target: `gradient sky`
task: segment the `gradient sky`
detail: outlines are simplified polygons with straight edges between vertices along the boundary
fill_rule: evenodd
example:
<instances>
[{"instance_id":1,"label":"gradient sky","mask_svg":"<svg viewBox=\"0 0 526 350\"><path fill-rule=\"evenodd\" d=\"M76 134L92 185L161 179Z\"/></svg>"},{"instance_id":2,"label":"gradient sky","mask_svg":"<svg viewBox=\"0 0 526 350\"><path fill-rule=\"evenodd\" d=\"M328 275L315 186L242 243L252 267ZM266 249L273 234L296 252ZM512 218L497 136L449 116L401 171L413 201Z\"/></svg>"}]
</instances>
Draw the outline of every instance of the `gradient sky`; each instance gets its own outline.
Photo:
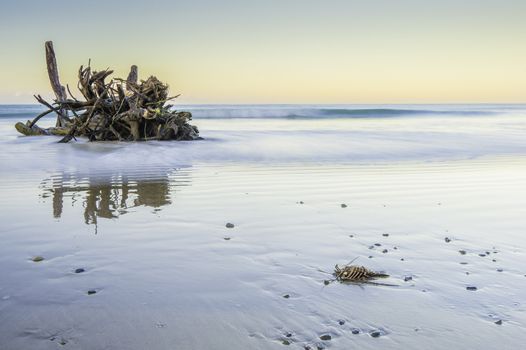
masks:
<instances>
[{"instance_id":1,"label":"gradient sky","mask_svg":"<svg viewBox=\"0 0 526 350\"><path fill-rule=\"evenodd\" d=\"M182 93L182 103L353 103L526 102L526 0L331 0L322 1L296 0L198 0L184 1L152 0L145 1L115 0L0 0L0 103L33 103L32 93L50 94L50 90L45 68L44 41L53 40L63 83L75 86L78 67L90 58L94 69L114 68L119 75L125 77L131 64L138 64L141 78L154 74L170 84L172 93Z\"/></svg>"}]
</instances>

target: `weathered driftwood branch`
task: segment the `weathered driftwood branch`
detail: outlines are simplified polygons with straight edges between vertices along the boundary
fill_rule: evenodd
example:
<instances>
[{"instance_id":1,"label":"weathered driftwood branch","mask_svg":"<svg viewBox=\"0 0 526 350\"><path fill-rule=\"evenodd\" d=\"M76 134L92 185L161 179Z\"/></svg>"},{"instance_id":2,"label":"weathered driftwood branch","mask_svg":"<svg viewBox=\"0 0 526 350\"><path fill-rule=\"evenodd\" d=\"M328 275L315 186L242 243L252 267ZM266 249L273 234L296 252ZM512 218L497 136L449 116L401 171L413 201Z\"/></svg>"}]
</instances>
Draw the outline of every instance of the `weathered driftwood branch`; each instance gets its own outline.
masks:
<instances>
[{"instance_id":1,"label":"weathered driftwood branch","mask_svg":"<svg viewBox=\"0 0 526 350\"><path fill-rule=\"evenodd\" d=\"M66 90L60 83L58 68L55 54L52 41L45 42L46 60L47 69L50 82L52 88L58 101L62 102L67 99ZM66 110L61 110L59 114L57 114L57 120L56 127L62 127L66 126L68 121L67 114Z\"/></svg>"},{"instance_id":2,"label":"weathered driftwood branch","mask_svg":"<svg viewBox=\"0 0 526 350\"><path fill-rule=\"evenodd\" d=\"M85 101L75 98L68 87L67 91L72 98L67 97L66 90L60 83L52 42L46 42L46 59L51 86L57 98L53 104L47 102L39 95L35 96L38 102L47 107L46 111L37 116L34 120L26 123L17 123L16 128L19 132L25 135L59 135L64 136L60 142L68 142L78 136L86 136L92 141L106 141L117 140L121 141L170 140L193 140L200 139L197 128L188 123L191 118L191 113L174 111L166 102L179 96L169 97L168 92L168 86L153 76L139 82L137 65L132 66L126 80L120 79L112 79L106 83L106 79L114 72L108 69L98 72L92 70L90 64L86 67L81 66L78 72L78 88ZM37 126L36 121L53 111L57 116L57 127L53 128L43 129ZM70 112L73 116L69 117Z\"/></svg>"}]
</instances>

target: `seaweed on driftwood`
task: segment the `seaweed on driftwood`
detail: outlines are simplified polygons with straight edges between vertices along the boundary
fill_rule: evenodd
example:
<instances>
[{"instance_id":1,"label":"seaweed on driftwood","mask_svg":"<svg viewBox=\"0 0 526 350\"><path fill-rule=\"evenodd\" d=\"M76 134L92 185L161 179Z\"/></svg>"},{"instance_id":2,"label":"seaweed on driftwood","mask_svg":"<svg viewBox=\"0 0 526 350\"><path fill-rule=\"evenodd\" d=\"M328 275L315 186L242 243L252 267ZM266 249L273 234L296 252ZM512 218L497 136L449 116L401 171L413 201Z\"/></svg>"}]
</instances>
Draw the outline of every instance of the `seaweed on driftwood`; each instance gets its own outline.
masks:
<instances>
[{"instance_id":1,"label":"seaweed on driftwood","mask_svg":"<svg viewBox=\"0 0 526 350\"><path fill-rule=\"evenodd\" d=\"M170 97L168 93L168 85L151 76L145 80L138 81L138 67L133 65L126 80L117 78L105 81L114 72L108 69L101 71L93 71L89 63L87 67L81 66L78 72L78 87L83 99L78 99L60 83L52 41L45 42L47 67L51 85L56 97L54 103L49 103L39 95L35 95L36 100L47 108L45 111L26 123L19 122L15 126L18 131L26 136L41 135L59 135L64 137L58 142L68 142L78 136L88 137L90 141L136 141L159 140L200 140L198 128L187 123L193 118L190 112L176 112L168 102L180 95ZM53 112L57 115L56 127L42 128L36 125L39 119Z\"/></svg>"}]
</instances>

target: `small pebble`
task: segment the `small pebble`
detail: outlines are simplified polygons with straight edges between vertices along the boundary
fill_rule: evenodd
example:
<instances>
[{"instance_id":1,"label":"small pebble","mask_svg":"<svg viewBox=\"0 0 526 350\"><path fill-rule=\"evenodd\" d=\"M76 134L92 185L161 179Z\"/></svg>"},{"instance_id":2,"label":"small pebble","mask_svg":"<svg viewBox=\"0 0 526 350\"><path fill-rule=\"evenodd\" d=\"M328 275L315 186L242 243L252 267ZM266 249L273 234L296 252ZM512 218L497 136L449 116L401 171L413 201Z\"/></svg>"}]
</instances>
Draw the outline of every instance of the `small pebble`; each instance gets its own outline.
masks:
<instances>
[{"instance_id":1,"label":"small pebble","mask_svg":"<svg viewBox=\"0 0 526 350\"><path fill-rule=\"evenodd\" d=\"M45 259L41 256L36 256L32 258L32 261L35 262L40 262L44 260Z\"/></svg>"},{"instance_id":2,"label":"small pebble","mask_svg":"<svg viewBox=\"0 0 526 350\"><path fill-rule=\"evenodd\" d=\"M229 240L232 238L228 237L224 237L224 240L228 241Z\"/></svg>"},{"instance_id":3,"label":"small pebble","mask_svg":"<svg viewBox=\"0 0 526 350\"><path fill-rule=\"evenodd\" d=\"M398 250L398 247L396 246L392 248L395 250Z\"/></svg>"},{"instance_id":4,"label":"small pebble","mask_svg":"<svg viewBox=\"0 0 526 350\"><path fill-rule=\"evenodd\" d=\"M447 237L445 237L445 242L447 243L451 242L451 239Z\"/></svg>"},{"instance_id":5,"label":"small pebble","mask_svg":"<svg viewBox=\"0 0 526 350\"><path fill-rule=\"evenodd\" d=\"M228 223L224 226L226 226L226 228L234 228L234 224L230 223Z\"/></svg>"},{"instance_id":6,"label":"small pebble","mask_svg":"<svg viewBox=\"0 0 526 350\"><path fill-rule=\"evenodd\" d=\"M341 204L341 208L347 208L347 205L345 204Z\"/></svg>"},{"instance_id":7,"label":"small pebble","mask_svg":"<svg viewBox=\"0 0 526 350\"><path fill-rule=\"evenodd\" d=\"M382 236L387 237L390 235L388 233L384 233L383 235L382 233Z\"/></svg>"},{"instance_id":8,"label":"small pebble","mask_svg":"<svg viewBox=\"0 0 526 350\"><path fill-rule=\"evenodd\" d=\"M81 268L78 268L73 272L77 273L81 273L85 272L85 269Z\"/></svg>"},{"instance_id":9,"label":"small pebble","mask_svg":"<svg viewBox=\"0 0 526 350\"><path fill-rule=\"evenodd\" d=\"M404 279L405 282L411 281L413 279L412 276L405 276Z\"/></svg>"},{"instance_id":10,"label":"small pebble","mask_svg":"<svg viewBox=\"0 0 526 350\"><path fill-rule=\"evenodd\" d=\"M374 249L375 247L376 246L373 245L369 246L369 249Z\"/></svg>"},{"instance_id":11,"label":"small pebble","mask_svg":"<svg viewBox=\"0 0 526 350\"><path fill-rule=\"evenodd\" d=\"M374 338L380 337L381 336L381 332L379 331L372 331L371 333L370 331L370 336Z\"/></svg>"},{"instance_id":12,"label":"small pebble","mask_svg":"<svg viewBox=\"0 0 526 350\"><path fill-rule=\"evenodd\" d=\"M477 287L473 286L470 286L466 287L466 290L471 291L476 291L477 289Z\"/></svg>"},{"instance_id":13,"label":"small pebble","mask_svg":"<svg viewBox=\"0 0 526 350\"><path fill-rule=\"evenodd\" d=\"M465 255L466 253L466 251L464 250L459 250L459 252L461 255Z\"/></svg>"},{"instance_id":14,"label":"small pebble","mask_svg":"<svg viewBox=\"0 0 526 350\"><path fill-rule=\"evenodd\" d=\"M345 324L345 320L339 320L338 323L340 325L344 325Z\"/></svg>"},{"instance_id":15,"label":"small pebble","mask_svg":"<svg viewBox=\"0 0 526 350\"><path fill-rule=\"evenodd\" d=\"M328 280L324 280L324 285L329 285L330 283L330 281Z\"/></svg>"},{"instance_id":16,"label":"small pebble","mask_svg":"<svg viewBox=\"0 0 526 350\"><path fill-rule=\"evenodd\" d=\"M466 265L469 263L465 262L460 262L461 265Z\"/></svg>"},{"instance_id":17,"label":"small pebble","mask_svg":"<svg viewBox=\"0 0 526 350\"><path fill-rule=\"evenodd\" d=\"M356 334L355 335L360 333L360 330L356 328L354 328L351 330L352 334Z\"/></svg>"},{"instance_id":18,"label":"small pebble","mask_svg":"<svg viewBox=\"0 0 526 350\"><path fill-rule=\"evenodd\" d=\"M401 261L405 261L405 259L404 258L400 258Z\"/></svg>"},{"instance_id":19,"label":"small pebble","mask_svg":"<svg viewBox=\"0 0 526 350\"><path fill-rule=\"evenodd\" d=\"M380 243L375 243L374 245L378 247L382 246L381 245Z\"/></svg>"},{"instance_id":20,"label":"small pebble","mask_svg":"<svg viewBox=\"0 0 526 350\"><path fill-rule=\"evenodd\" d=\"M497 271L499 272L503 272L503 269L502 268L498 268Z\"/></svg>"},{"instance_id":21,"label":"small pebble","mask_svg":"<svg viewBox=\"0 0 526 350\"><path fill-rule=\"evenodd\" d=\"M332 339L331 335L327 334L323 334L325 335L321 335L319 338L323 341L328 341Z\"/></svg>"},{"instance_id":22,"label":"small pebble","mask_svg":"<svg viewBox=\"0 0 526 350\"><path fill-rule=\"evenodd\" d=\"M368 256L369 259L372 259L374 257L372 256Z\"/></svg>"},{"instance_id":23,"label":"small pebble","mask_svg":"<svg viewBox=\"0 0 526 350\"><path fill-rule=\"evenodd\" d=\"M388 251L389 250L385 249L381 252L385 254L386 253L388 253Z\"/></svg>"},{"instance_id":24,"label":"small pebble","mask_svg":"<svg viewBox=\"0 0 526 350\"><path fill-rule=\"evenodd\" d=\"M477 254L481 257L485 257L487 255L483 253L479 253L481 254Z\"/></svg>"},{"instance_id":25,"label":"small pebble","mask_svg":"<svg viewBox=\"0 0 526 350\"><path fill-rule=\"evenodd\" d=\"M287 339L288 338L292 337L292 333L287 333L289 334L286 334Z\"/></svg>"},{"instance_id":26,"label":"small pebble","mask_svg":"<svg viewBox=\"0 0 526 350\"><path fill-rule=\"evenodd\" d=\"M97 293L97 291L95 290L90 290L86 293L89 295L92 295Z\"/></svg>"},{"instance_id":27,"label":"small pebble","mask_svg":"<svg viewBox=\"0 0 526 350\"><path fill-rule=\"evenodd\" d=\"M349 235L350 238L353 238L355 236L353 235Z\"/></svg>"},{"instance_id":28,"label":"small pebble","mask_svg":"<svg viewBox=\"0 0 526 350\"><path fill-rule=\"evenodd\" d=\"M503 321L502 320L498 320L498 321L493 322L498 325L502 325Z\"/></svg>"},{"instance_id":29,"label":"small pebble","mask_svg":"<svg viewBox=\"0 0 526 350\"><path fill-rule=\"evenodd\" d=\"M496 259L492 259L492 262L496 262L497 260Z\"/></svg>"},{"instance_id":30,"label":"small pebble","mask_svg":"<svg viewBox=\"0 0 526 350\"><path fill-rule=\"evenodd\" d=\"M287 298L286 299L290 298L290 295L289 294L285 294L284 296L283 294L283 298Z\"/></svg>"},{"instance_id":31,"label":"small pebble","mask_svg":"<svg viewBox=\"0 0 526 350\"><path fill-rule=\"evenodd\" d=\"M304 204L304 202L302 201L300 201L299 204Z\"/></svg>"},{"instance_id":32,"label":"small pebble","mask_svg":"<svg viewBox=\"0 0 526 350\"><path fill-rule=\"evenodd\" d=\"M289 345L292 343L288 340L286 339L282 341L282 344L285 345Z\"/></svg>"}]
</instances>

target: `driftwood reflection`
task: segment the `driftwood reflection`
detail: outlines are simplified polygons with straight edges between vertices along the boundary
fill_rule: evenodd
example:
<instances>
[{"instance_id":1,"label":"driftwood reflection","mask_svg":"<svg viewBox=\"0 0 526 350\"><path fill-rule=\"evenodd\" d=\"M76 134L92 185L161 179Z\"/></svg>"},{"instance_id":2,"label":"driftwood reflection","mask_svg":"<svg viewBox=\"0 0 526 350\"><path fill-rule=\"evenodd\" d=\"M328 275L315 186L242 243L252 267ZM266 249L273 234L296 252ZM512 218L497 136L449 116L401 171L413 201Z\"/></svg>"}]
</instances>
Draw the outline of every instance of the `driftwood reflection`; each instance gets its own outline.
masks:
<instances>
[{"instance_id":1,"label":"driftwood reflection","mask_svg":"<svg viewBox=\"0 0 526 350\"><path fill-rule=\"evenodd\" d=\"M64 204L70 202L72 207L82 205L85 224L97 224L98 218L104 218L113 219L129 212L131 208L143 206L150 207L157 211L161 210L163 206L171 204L175 193L175 186L189 186L188 177L173 170L163 172L154 176L116 174L106 175L85 175L65 173L60 173L42 181L41 188L41 197L46 201L51 199L54 218L61 218L64 214Z\"/></svg>"}]
</instances>

